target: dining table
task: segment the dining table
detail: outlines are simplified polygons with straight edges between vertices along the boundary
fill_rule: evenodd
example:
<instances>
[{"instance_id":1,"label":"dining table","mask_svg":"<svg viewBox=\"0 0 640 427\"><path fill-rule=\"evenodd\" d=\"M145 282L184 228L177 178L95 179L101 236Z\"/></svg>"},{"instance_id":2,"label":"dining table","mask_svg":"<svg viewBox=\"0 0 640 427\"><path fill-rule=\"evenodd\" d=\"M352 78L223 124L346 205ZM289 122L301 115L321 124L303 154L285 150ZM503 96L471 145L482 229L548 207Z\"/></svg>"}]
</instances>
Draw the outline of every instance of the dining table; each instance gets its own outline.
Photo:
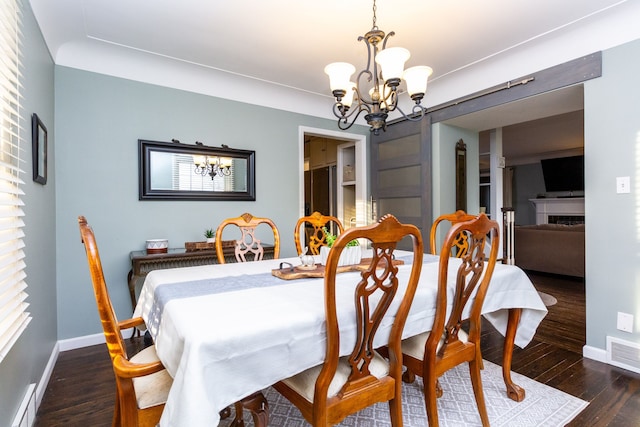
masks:
<instances>
[{"instance_id":1,"label":"dining table","mask_svg":"<svg viewBox=\"0 0 640 427\"><path fill-rule=\"evenodd\" d=\"M294 280L284 280L273 272L301 265L299 257L282 259L176 268L152 271L146 277L133 315L143 318L153 339L158 356L174 380L160 422L160 426L186 426L193 427L218 425L220 411L243 398L323 362L326 348L325 332L324 279L320 277L301 277ZM504 336L503 369L506 391L512 399L519 401L525 398L525 391L510 379L511 356L514 344L522 349L531 341L539 324L548 312L527 274L517 266L497 263L488 290L482 309L483 316ZM439 256L424 254L419 283L403 332L404 339L430 330L434 318L437 293ZM353 288L358 281L359 271L349 271L336 275L337 303L341 336L340 349L343 356L351 352L356 333L353 297ZM412 252L396 251L399 281L409 276L413 256ZM393 319L384 319L374 345L385 346ZM448 267L454 271L461 262L453 257Z\"/></svg>"}]
</instances>

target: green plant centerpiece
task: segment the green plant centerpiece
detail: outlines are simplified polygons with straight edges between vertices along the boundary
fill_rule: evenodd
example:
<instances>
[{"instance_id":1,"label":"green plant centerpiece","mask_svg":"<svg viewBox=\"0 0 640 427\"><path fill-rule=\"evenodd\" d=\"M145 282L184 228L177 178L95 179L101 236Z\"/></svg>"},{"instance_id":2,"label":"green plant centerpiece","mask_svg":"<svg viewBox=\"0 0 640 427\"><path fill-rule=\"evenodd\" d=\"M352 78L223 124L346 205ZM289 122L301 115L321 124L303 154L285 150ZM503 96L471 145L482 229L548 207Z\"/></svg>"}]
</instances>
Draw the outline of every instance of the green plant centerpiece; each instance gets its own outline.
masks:
<instances>
[{"instance_id":1,"label":"green plant centerpiece","mask_svg":"<svg viewBox=\"0 0 640 427\"><path fill-rule=\"evenodd\" d=\"M361 246L358 240L354 239L347 243L341 254L338 262L338 266L343 266L356 264L360 263L362 256ZM324 226L322 229L325 237L326 246L322 246L320 249L321 261L322 265L326 265L329 252L337 238L337 236L333 234Z\"/></svg>"},{"instance_id":2,"label":"green plant centerpiece","mask_svg":"<svg viewBox=\"0 0 640 427\"><path fill-rule=\"evenodd\" d=\"M215 230L213 229L206 229L204 233L204 235L206 239L207 242L210 243L214 242L215 238Z\"/></svg>"}]
</instances>

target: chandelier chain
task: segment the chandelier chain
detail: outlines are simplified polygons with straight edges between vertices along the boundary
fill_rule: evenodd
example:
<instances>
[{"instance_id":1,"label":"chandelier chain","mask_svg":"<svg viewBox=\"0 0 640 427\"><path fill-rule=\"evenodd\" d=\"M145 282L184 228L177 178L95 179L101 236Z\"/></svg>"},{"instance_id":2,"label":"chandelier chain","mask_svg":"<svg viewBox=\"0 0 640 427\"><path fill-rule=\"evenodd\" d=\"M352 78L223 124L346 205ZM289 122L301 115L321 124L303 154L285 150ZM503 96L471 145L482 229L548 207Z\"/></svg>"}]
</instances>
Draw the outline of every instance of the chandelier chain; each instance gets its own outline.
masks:
<instances>
[{"instance_id":1,"label":"chandelier chain","mask_svg":"<svg viewBox=\"0 0 640 427\"><path fill-rule=\"evenodd\" d=\"M377 23L376 10L377 12L376 0L374 0L373 3L372 9L373 13L372 25L372 29L377 29Z\"/></svg>"}]
</instances>

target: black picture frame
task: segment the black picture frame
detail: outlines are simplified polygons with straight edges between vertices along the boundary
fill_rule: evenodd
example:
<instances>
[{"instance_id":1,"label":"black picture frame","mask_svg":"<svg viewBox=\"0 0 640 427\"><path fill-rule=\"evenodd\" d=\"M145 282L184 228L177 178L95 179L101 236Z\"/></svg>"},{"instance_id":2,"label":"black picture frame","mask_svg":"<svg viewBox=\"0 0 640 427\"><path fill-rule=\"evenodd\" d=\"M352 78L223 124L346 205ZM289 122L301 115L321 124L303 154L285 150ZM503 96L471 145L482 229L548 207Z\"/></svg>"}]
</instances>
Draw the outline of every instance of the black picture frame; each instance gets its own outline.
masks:
<instances>
[{"instance_id":1,"label":"black picture frame","mask_svg":"<svg viewBox=\"0 0 640 427\"><path fill-rule=\"evenodd\" d=\"M33 112L32 119L32 157L33 181L43 185L45 185L47 181L47 161L48 143L47 128L37 114Z\"/></svg>"},{"instance_id":2,"label":"black picture frame","mask_svg":"<svg viewBox=\"0 0 640 427\"><path fill-rule=\"evenodd\" d=\"M256 201L255 180L255 151L251 150L235 149L226 146L218 147L212 147L201 144L197 145L183 144L178 141L168 142L144 140L138 140L139 148L139 200L159 200L222 201ZM153 170L157 170L153 163L153 153L164 153L191 156L195 155L218 156L236 159L242 161L246 166L241 181L247 185L243 190L231 191L214 191L177 190L162 188L156 188L153 184Z\"/></svg>"}]
</instances>

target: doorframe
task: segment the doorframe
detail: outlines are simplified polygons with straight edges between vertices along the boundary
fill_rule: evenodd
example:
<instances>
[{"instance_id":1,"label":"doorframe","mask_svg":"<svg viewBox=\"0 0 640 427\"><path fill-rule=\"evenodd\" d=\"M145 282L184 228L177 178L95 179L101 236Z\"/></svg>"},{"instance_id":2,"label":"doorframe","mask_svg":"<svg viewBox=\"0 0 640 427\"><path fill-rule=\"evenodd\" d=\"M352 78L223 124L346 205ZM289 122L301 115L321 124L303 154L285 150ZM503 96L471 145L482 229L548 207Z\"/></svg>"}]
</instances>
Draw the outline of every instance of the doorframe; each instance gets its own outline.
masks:
<instances>
[{"instance_id":1,"label":"doorframe","mask_svg":"<svg viewBox=\"0 0 640 427\"><path fill-rule=\"evenodd\" d=\"M299 126L299 161L298 159L299 171L298 202L299 217L304 216L304 143L305 135L324 137L349 142L355 143L356 151L356 161L357 165L356 170L357 191L356 216L358 225L366 225L368 221L367 213L369 204L367 199L368 195L368 167L366 153L367 136L358 134L347 133L340 131L335 131L319 128L315 128L304 126Z\"/></svg>"}]
</instances>

